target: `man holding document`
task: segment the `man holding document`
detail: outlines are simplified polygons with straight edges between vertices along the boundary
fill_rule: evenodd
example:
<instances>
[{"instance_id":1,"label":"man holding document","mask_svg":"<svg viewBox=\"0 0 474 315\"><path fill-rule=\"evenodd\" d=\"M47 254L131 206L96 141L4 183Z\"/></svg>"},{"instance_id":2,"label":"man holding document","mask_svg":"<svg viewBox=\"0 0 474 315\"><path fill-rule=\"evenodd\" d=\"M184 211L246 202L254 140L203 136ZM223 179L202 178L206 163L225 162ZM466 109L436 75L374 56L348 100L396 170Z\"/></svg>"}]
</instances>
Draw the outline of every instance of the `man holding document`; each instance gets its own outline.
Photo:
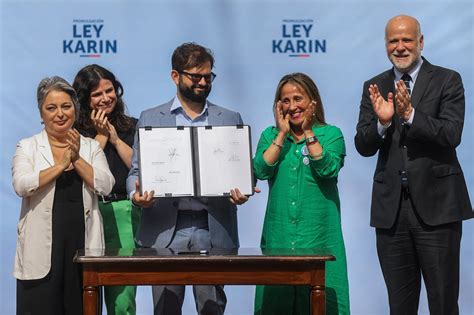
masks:
<instances>
[{"instance_id":1,"label":"man holding document","mask_svg":"<svg viewBox=\"0 0 474 315\"><path fill-rule=\"evenodd\" d=\"M239 244L237 226L237 205L243 204L249 198L240 192L238 188L232 189L227 196L207 198L187 197L153 199L155 191L144 191L140 194L138 154L139 141L136 135L133 150L132 164L127 182L127 188L133 203L144 208L136 238L139 245L143 247L185 249L199 253L211 248L238 248ZM243 124L240 114L213 104L207 101L215 75L212 71L214 59L210 50L194 43L186 43L176 48L173 54L171 77L177 87L177 95L170 101L162 105L143 111L137 125L137 129L141 127L206 126L239 125ZM193 290L198 314L223 314L226 304L226 297L222 286L212 286L194 285ZM181 314L185 290L185 286L153 286L154 314Z\"/></svg>"}]
</instances>

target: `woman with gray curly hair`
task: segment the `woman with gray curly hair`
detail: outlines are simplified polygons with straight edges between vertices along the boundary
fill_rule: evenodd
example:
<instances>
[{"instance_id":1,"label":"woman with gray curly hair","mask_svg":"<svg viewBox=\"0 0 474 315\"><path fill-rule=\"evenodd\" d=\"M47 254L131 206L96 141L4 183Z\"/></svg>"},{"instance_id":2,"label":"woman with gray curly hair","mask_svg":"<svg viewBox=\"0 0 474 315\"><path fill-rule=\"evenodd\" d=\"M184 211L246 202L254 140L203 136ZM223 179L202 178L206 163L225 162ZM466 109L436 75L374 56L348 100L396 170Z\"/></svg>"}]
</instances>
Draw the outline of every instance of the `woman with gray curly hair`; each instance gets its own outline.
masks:
<instances>
[{"instance_id":1,"label":"woman with gray curly hair","mask_svg":"<svg viewBox=\"0 0 474 315\"><path fill-rule=\"evenodd\" d=\"M110 192L114 184L114 178L109 169L104 153L96 141L80 136L79 132L73 128L78 112L78 103L76 93L69 83L60 77L55 76L41 80L38 86L37 93L38 106L44 127L41 133L19 141L13 160L12 175L15 192L22 198L22 203L18 230L14 275L17 279L17 314L47 314L56 315L82 314L82 280L80 267L73 263L73 256L79 248L104 248L102 221L98 207L97 194L106 195Z\"/></svg>"}]
</instances>

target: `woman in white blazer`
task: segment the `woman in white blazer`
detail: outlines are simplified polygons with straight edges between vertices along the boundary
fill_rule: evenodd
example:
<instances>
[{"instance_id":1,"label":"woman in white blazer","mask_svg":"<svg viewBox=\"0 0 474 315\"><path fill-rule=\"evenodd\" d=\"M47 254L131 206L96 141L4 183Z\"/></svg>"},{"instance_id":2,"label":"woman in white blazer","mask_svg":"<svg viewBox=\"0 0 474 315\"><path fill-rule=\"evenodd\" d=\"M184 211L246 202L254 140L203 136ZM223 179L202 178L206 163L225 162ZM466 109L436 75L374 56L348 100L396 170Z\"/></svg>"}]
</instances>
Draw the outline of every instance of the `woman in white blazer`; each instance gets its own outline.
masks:
<instances>
[{"instance_id":1,"label":"woman in white blazer","mask_svg":"<svg viewBox=\"0 0 474 315\"><path fill-rule=\"evenodd\" d=\"M12 172L14 189L22 199L20 218L17 231L17 243L14 275L17 279L17 314L44 314L59 315L82 314L82 277L80 266L72 262L76 250L83 248L104 248L102 220L98 207L98 195L108 195L114 184L114 178L109 169L105 155L96 140L82 137L73 127L79 108L75 91L65 80L59 77L44 78L39 84L37 92L38 106L44 125L43 132L19 141L13 160Z\"/></svg>"}]
</instances>

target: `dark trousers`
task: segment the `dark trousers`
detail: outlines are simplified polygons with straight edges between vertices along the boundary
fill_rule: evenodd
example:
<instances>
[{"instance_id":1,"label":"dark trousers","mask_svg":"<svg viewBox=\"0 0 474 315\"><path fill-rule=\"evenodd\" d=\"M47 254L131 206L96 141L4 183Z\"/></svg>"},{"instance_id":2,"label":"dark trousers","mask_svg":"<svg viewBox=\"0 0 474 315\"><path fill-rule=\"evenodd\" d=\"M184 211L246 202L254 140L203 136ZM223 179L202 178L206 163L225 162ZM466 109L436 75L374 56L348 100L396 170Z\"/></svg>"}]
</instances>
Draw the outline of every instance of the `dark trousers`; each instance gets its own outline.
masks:
<instances>
[{"instance_id":1,"label":"dark trousers","mask_svg":"<svg viewBox=\"0 0 474 315\"><path fill-rule=\"evenodd\" d=\"M82 195L82 180L75 171L62 172L56 181L56 187L52 213L52 234L51 267L49 272L44 278L36 280L17 280L17 315L82 315L82 270L81 266L73 262L73 257L78 249L84 248L85 236L84 209Z\"/></svg>"},{"instance_id":2,"label":"dark trousers","mask_svg":"<svg viewBox=\"0 0 474 315\"><path fill-rule=\"evenodd\" d=\"M57 228L57 223L53 222L53 237L51 265L51 269L47 276L41 279L35 280L17 280L17 315L82 315L83 311L82 304L82 267L72 261L77 249L84 247L84 225L79 222L76 228L80 234L76 237L74 232L68 235L68 227ZM60 228L63 237L60 238L57 232ZM70 230L75 228L69 226Z\"/></svg>"},{"instance_id":3,"label":"dark trousers","mask_svg":"<svg viewBox=\"0 0 474 315\"><path fill-rule=\"evenodd\" d=\"M180 209L173 239L168 247L177 250L192 250L209 249L212 247L208 223L208 214L206 210L198 211L181 211ZM227 301L223 285L193 285L193 293L195 300L197 314L202 315L223 315ZM185 292L185 285L168 285L166 286L153 286L152 289L154 305L154 315L181 315Z\"/></svg>"},{"instance_id":4,"label":"dark trousers","mask_svg":"<svg viewBox=\"0 0 474 315\"><path fill-rule=\"evenodd\" d=\"M402 192L398 216L394 226L389 229L376 229L377 250L380 264L387 288L391 315L406 315L417 314L418 308L422 276L425 283L430 313L432 315L447 315L458 314L460 240L462 233L462 222L457 222L436 226L429 226L423 223L413 206L408 192Z\"/></svg>"}]
</instances>

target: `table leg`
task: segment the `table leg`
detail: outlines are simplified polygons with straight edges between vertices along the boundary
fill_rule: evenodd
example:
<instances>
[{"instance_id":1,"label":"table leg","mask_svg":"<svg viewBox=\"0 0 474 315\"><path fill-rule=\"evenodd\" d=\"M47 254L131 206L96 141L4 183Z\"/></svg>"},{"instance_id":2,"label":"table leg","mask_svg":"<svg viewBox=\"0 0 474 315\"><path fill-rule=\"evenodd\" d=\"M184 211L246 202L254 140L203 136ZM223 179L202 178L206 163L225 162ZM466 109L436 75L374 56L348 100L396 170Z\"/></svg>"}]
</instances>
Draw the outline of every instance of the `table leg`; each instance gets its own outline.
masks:
<instances>
[{"instance_id":1,"label":"table leg","mask_svg":"<svg viewBox=\"0 0 474 315\"><path fill-rule=\"evenodd\" d=\"M324 315L326 314L325 305L325 286L323 285L313 285L315 286L311 286L311 315Z\"/></svg>"},{"instance_id":2,"label":"table leg","mask_svg":"<svg viewBox=\"0 0 474 315\"><path fill-rule=\"evenodd\" d=\"M98 311L98 287L96 286L85 286L83 289L83 314L86 315L95 315L99 314Z\"/></svg>"}]
</instances>

